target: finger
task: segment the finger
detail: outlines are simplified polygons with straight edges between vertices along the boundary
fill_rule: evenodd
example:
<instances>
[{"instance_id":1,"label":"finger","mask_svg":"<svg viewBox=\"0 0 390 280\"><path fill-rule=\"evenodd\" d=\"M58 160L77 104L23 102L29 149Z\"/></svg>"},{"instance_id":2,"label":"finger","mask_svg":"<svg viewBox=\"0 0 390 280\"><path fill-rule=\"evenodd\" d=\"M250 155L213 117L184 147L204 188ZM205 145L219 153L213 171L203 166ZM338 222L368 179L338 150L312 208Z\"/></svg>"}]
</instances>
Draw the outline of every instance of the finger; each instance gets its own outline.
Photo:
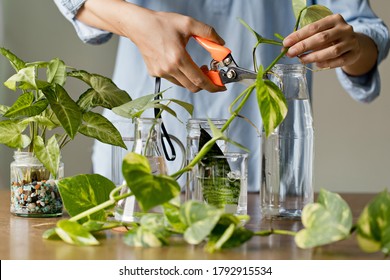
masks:
<instances>
[{"instance_id":1,"label":"finger","mask_svg":"<svg viewBox=\"0 0 390 280\"><path fill-rule=\"evenodd\" d=\"M335 24L334 23L331 18L331 16L329 16L322 19L308 25L307 25L300 29L292 33L286 37L283 41L284 48L285 47L290 47L305 39L325 30L333 28Z\"/></svg>"},{"instance_id":2,"label":"finger","mask_svg":"<svg viewBox=\"0 0 390 280\"><path fill-rule=\"evenodd\" d=\"M345 42L340 42L336 43L333 43L323 48L316 49L309 53L300 56L300 58L301 62L305 64L314 63L318 63L337 58L348 52L352 50L352 48Z\"/></svg>"},{"instance_id":3,"label":"finger","mask_svg":"<svg viewBox=\"0 0 390 280\"><path fill-rule=\"evenodd\" d=\"M351 64L355 56L356 55L352 52L348 52L338 57L337 58L317 63L316 64L317 67L320 68L334 68L341 67Z\"/></svg>"}]
</instances>

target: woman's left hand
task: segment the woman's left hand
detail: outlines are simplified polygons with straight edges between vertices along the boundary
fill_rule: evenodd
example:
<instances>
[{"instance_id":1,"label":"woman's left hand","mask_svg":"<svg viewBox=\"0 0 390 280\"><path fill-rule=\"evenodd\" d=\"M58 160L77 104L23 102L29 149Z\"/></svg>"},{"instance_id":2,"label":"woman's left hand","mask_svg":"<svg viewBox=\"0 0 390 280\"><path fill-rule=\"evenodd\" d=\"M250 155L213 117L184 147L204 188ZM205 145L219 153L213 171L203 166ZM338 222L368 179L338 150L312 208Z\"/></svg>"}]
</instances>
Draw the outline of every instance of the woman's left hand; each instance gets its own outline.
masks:
<instances>
[{"instance_id":1,"label":"woman's left hand","mask_svg":"<svg viewBox=\"0 0 390 280\"><path fill-rule=\"evenodd\" d=\"M322 68L331 68L342 67L344 71L351 75L361 75L367 73L375 65L378 53L375 43L367 36L363 34L354 32L353 27L347 23L340 14L335 14L324 18L308 25L292 33L285 38L283 42L284 46L289 48L286 56L291 57L298 56L303 64L316 63L317 67Z\"/></svg>"}]
</instances>

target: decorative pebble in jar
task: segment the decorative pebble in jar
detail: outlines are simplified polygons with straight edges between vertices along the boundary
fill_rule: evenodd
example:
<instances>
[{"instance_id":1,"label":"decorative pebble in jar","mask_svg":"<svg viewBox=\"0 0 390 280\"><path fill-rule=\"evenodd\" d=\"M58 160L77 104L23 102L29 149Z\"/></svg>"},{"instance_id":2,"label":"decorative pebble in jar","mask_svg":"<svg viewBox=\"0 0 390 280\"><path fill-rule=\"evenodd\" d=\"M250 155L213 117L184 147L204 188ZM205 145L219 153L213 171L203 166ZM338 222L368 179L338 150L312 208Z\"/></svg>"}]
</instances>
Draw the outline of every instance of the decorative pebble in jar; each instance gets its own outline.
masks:
<instances>
[{"instance_id":1,"label":"decorative pebble in jar","mask_svg":"<svg viewBox=\"0 0 390 280\"><path fill-rule=\"evenodd\" d=\"M20 152L16 151L14 154L14 161L10 164L11 180L11 195L10 212L18 216L29 217L51 217L62 216L63 208L62 200L59 193L57 185L57 180L63 178L64 174L64 167L62 162L60 163L58 172L57 173L57 178L53 178L50 173L36 157L31 152Z\"/></svg>"}]
</instances>

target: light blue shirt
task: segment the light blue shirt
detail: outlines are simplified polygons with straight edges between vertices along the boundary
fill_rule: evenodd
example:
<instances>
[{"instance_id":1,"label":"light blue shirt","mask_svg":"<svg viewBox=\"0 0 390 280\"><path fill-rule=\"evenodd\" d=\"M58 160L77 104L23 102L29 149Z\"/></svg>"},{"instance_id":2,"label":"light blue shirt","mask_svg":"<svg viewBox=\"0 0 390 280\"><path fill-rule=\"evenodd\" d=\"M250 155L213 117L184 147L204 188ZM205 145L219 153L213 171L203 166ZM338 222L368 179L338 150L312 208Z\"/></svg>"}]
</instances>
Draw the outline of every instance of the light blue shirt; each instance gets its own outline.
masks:
<instances>
[{"instance_id":1,"label":"light blue shirt","mask_svg":"<svg viewBox=\"0 0 390 280\"><path fill-rule=\"evenodd\" d=\"M279 33L284 37L293 31L295 20L289 0L247 0L243 1L223 0L195 0L191 1L173 0L135 0L130 2L154 10L175 12L193 17L214 27L225 41L227 47L231 49L237 63L241 66L247 68L253 68L252 55L252 49L256 41L252 34L243 27L237 19L242 18L260 34L265 37L272 38L274 33ZM389 50L389 39L388 30L382 20L376 17L369 5L368 1L358 0L339 1L335 0L326 0L322 1L308 1L308 5L315 4L321 4L330 8L332 12L342 14L346 21L353 26L354 30L370 36L375 42L379 50L378 64L385 58ZM133 99L143 95L152 93L154 89L154 79L149 76L145 65L138 49L129 39L120 37L113 79L118 86L128 92ZM227 84L228 91L220 93L209 93L204 91L194 94L185 89L163 80L162 89L171 88L165 93L166 97L177 98L195 105L193 117L202 118L226 118L230 116L227 108L239 93L245 88L239 84ZM249 170L249 190L258 190L260 182L260 139L256 130L247 122L241 119L236 119L229 128L229 137L250 149ZM370 102L378 96L380 91L380 77L376 66L369 74L359 77L351 77L347 75L340 69L336 69L339 80L343 87L353 99L362 102ZM62 13L74 26L80 39L90 44L100 44L110 39L112 34L86 25L77 20L74 16L86 0L54 0ZM111 178L111 168L107 161L110 157L111 147L96 141L94 145L93 160L94 172L99 173L107 177ZM190 40L187 49L194 61L199 65L208 65L211 59L208 53L197 44L194 40ZM178 136L185 144L186 129L184 124L169 116L164 114L163 119L169 133ZM268 45L259 47L257 56L261 65L268 66L271 62L280 52L280 48ZM249 100L241 113L249 119L260 129L262 123L254 95L253 100ZM180 108L174 108L178 113L180 119L185 123L190 116ZM107 110L103 113L112 120L121 118ZM284 58L280 63L293 63L297 60ZM307 75L309 87L311 89L311 71ZM173 165L172 170L177 167Z\"/></svg>"}]
</instances>

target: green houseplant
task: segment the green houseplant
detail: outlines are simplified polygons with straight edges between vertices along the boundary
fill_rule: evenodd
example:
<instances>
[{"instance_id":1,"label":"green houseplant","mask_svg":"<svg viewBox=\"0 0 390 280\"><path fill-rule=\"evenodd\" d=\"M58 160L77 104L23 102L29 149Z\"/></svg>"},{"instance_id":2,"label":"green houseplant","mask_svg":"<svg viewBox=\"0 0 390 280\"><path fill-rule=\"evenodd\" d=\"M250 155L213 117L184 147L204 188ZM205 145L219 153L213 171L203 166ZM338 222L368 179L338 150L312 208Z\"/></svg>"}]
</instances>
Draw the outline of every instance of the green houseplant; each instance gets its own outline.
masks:
<instances>
[{"instance_id":1,"label":"green houseplant","mask_svg":"<svg viewBox=\"0 0 390 280\"><path fill-rule=\"evenodd\" d=\"M260 232L252 232L244 227L240 221L250 218L248 216L240 217L226 214L216 207L193 201L178 206L168 202L179 194L180 188L174 178L190 169L211 149L217 140L226 138L223 133L238 114L251 94L255 93L258 97L259 107L265 126L265 130L269 133L282 121L287 109L279 89L263 77L285 53L284 50L269 67L257 67L259 75L256 83L246 89L232 104L230 108L231 116L221 130L214 128L212 137L188 166L174 174L168 176L152 175L149 163L146 158L138 154L130 153L124 158L122 169L127 185L117 187L109 180L99 175L80 175L59 180L59 187L67 209L72 218L59 221L55 227L45 232L43 238L50 239L59 237L65 242L77 245L95 245L99 244L93 233L123 225L128 226L129 230L124 236L124 243L133 246L161 246L169 244L169 235L180 233L189 244L206 244L205 248L211 252L241 245L254 236L266 236L272 234L286 234L294 236L299 247L309 248L333 242L349 237L353 231L357 231L362 249L369 251L381 250L387 255L390 249L389 234L390 222L389 193L384 192L368 205L356 225L352 225L352 214L348 206L338 195L322 190L317 203L312 204L305 208L302 219L305 228L297 233L274 229ZM132 195L135 195L144 211L163 204L164 214L145 214L139 223L124 224L110 219L110 211L119 200ZM306 1L292 1L298 18L296 28L304 22L309 23L328 14L328 10L321 6L306 7ZM258 40L254 50L260 43L269 42L250 28ZM127 186L131 191L124 195L119 195L119 190ZM76 188L79 192L78 197L73 195ZM80 197L90 197L80 203Z\"/></svg>"}]
</instances>

